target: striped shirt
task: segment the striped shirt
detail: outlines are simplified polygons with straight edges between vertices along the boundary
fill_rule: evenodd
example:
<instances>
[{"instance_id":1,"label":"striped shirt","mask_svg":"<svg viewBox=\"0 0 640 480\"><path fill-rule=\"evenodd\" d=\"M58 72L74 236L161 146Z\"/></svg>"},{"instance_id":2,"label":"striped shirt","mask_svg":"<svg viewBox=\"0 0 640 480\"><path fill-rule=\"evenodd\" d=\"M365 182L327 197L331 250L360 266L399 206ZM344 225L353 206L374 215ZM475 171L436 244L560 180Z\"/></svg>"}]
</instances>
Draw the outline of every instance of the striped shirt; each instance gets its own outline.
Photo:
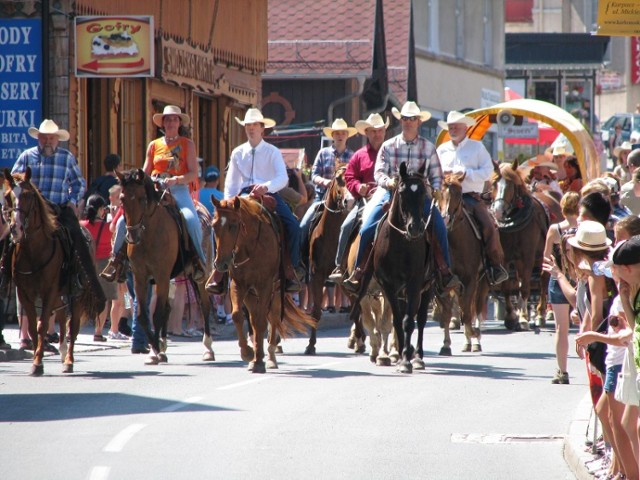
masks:
<instances>
[{"instance_id":1,"label":"striped shirt","mask_svg":"<svg viewBox=\"0 0 640 480\"><path fill-rule=\"evenodd\" d=\"M72 153L65 149L58 147L52 157L44 157L37 146L26 150L18 157L10 173L24 173L28 165L31 169L32 174L31 181L39 190L45 199L57 205L63 205L70 202L76 205L82 198L86 189L86 182L82 175L75 157Z\"/></svg>"},{"instance_id":2,"label":"striped shirt","mask_svg":"<svg viewBox=\"0 0 640 480\"><path fill-rule=\"evenodd\" d=\"M374 174L375 179L378 185L387 189L392 176L397 176L400 163L406 162L407 166L409 172L417 172L422 166L426 164L426 176L433 189L440 190L443 176L442 170L435 146L429 141L424 138L419 136L409 143L405 141L402 134L400 134L384 142L377 156Z\"/></svg>"},{"instance_id":3,"label":"striped shirt","mask_svg":"<svg viewBox=\"0 0 640 480\"><path fill-rule=\"evenodd\" d=\"M334 175L336 159L337 158L339 162L344 164L348 163L354 152L347 147L342 154L338 154L334 145L320 149L317 155L312 168L311 177L312 181L314 181L314 187L318 197L322 197L326 191L326 187L315 184L315 177L320 177L324 179L332 179Z\"/></svg>"}]
</instances>

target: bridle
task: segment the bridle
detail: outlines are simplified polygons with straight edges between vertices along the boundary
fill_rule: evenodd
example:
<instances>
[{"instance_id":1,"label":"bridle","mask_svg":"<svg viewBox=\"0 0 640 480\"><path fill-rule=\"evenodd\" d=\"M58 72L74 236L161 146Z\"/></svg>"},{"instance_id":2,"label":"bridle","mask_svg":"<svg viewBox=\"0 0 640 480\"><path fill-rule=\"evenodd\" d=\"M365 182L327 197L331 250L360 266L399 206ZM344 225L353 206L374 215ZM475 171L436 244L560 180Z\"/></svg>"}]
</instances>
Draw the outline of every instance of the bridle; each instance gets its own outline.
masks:
<instances>
[{"instance_id":1,"label":"bridle","mask_svg":"<svg viewBox=\"0 0 640 480\"><path fill-rule=\"evenodd\" d=\"M145 223L145 219L152 217L156 212L160 204L160 200L156 202L153 202L153 210L151 213L147 213L148 205L148 199L146 194L143 199L139 202L142 208L142 212L138 222L132 225L126 224L126 232L125 239L128 244L137 245L141 242L142 232L146 231ZM124 194L124 187L123 189L123 196Z\"/></svg>"},{"instance_id":2,"label":"bridle","mask_svg":"<svg viewBox=\"0 0 640 480\"><path fill-rule=\"evenodd\" d=\"M435 198L433 197L429 211L429 216L422 228L420 233L414 236L408 230L406 218L402 211L400 215L404 218L405 228L403 229L395 225L394 224L391 217L391 211L395 208L400 208L399 206L395 207L394 203L401 200L395 197L402 195L399 192L399 188L401 184L405 184L407 183L401 180L397 187L392 201L392 205L389 211L390 212L387 218L387 222L389 226L401 234L407 241L413 241L423 236L431 219L431 211L435 202ZM420 180L424 186L431 188L431 185L425 183L421 178ZM422 211L423 206L420 204L420 211Z\"/></svg>"},{"instance_id":3,"label":"bridle","mask_svg":"<svg viewBox=\"0 0 640 480\"><path fill-rule=\"evenodd\" d=\"M238 263L235 262L235 258L239 251L239 244L238 240L241 233L246 235L247 231L246 224L242 219L238 223L238 227L236 235L233 243L235 246L231 252L230 257L231 262L231 267L237 268L247 263L251 258L249 254L247 258ZM220 264L218 259L218 255L219 249L216 244L216 258L214 261L214 266L219 270ZM240 215L235 213L232 209L223 209L229 214L237 215L239 217ZM262 226L262 222L259 222L259 228L257 237L259 237ZM219 216L223 210L222 207L218 207L217 212ZM214 230L215 232L215 225Z\"/></svg>"}]
</instances>

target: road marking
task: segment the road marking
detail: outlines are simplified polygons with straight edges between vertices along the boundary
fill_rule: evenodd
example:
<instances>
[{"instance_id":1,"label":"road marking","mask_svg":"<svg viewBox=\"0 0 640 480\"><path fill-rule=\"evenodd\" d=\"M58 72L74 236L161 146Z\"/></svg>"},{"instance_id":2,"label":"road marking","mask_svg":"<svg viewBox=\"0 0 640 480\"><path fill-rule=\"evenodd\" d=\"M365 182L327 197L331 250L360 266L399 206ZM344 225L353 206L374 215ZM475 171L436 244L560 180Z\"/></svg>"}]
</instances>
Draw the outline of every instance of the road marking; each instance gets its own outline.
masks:
<instances>
[{"instance_id":1,"label":"road marking","mask_svg":"<svg viewBox=\"0 0 640 480\"><path fill-rule=\"evenodd\" d=\"M141 430L147 426L144 424L132 424L127 427L116 435L105 447L102 451L109 452L120 452L128 441L137 433Z\"/></svg>"},{"instance_id":2,"label":"road marking","mask_svg":"<svg viewBox=\"0 0 640 480\"><path fill-rule=\"evenodd\" d=\"M270 375L265 375L257 378L253 378L248 380L227 385L223 386L217 388L217 390L228 390L241 387L252 384L257 383L275 378L280 378L276 375L268 376ZM318 365L311 365L291 370L290 372L293 373L301 371L311 370L315 370L332 366L342 363L342 361L336 361Z\"/></svg>"},{"instance_id":3,"label":"road marking","mask_svg":"<svg viewBox=\"0 0 640 480\"><path fill-rule=\"evenodd\" d=\"M549 442L557 442L565 440L565 435L526 434L521 434L517 435L513 434L465 434L455 433L451 435L451 442L456 443L496 444L503 443L526 443Z\"/></svg>"},{"instance_id":4,"label":"road marking","mask_svg":"<svg viewBox=\"0 0 640 480\"><path fill-rule=\"evenodd\" d=\"M89 476L89 480L107 480L109 476L110 471L110 467L106 466L96 466L92 468Z\"/></svg>"},{"instance_id":5,"label":"road marking","mask_svg":"<svg viewBox=\"0 0 640 480\"><path fill-rule=\"evenodd\" d=\"M166 407L160 410L162 412L172 412L180 409L190 404L198 402L199 401L203 398L199 396L195 396L173 404Z\"/></svg>"}]
</instances>

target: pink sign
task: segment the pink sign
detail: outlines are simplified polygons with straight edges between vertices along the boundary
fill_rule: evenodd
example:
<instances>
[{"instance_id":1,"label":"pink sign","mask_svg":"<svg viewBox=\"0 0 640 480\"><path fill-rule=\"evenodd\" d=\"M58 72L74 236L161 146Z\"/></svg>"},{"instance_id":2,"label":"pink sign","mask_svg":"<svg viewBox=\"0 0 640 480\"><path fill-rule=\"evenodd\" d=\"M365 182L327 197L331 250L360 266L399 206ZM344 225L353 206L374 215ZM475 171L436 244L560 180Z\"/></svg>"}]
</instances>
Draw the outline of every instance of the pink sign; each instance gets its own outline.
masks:
<instances>
[{"instance_id":1,"label":"pink sign","mask_svg":"<svg viewBox=\"0 0 640 480\"><path fill-rule=\"evenodd\" d=\"M631 84L640 84L640 37L634 36L636 37L631 37Z\"/></svg>"}]
</instances>

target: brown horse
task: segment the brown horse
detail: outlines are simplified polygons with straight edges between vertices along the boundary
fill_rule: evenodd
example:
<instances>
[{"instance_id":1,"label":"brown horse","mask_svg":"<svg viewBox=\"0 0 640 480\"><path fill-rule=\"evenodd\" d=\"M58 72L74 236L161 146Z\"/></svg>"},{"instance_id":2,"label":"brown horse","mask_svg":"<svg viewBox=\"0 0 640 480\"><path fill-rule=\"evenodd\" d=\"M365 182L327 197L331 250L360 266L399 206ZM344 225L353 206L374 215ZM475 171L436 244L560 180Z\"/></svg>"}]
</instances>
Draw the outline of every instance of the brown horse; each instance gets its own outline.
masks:
<instances>
[{"instance_id":1,"label":"brown horse","mask_svg":"<svg viewBox=\"0 0 640 480\"><path fill-rule=\"evenodd\" d=\"M449 246L451 254L453 272L457 275L464 286L462 294L458 300L461 312L461 319L464 329L466 342L463 348L464 352L472 351L477 352L482 351L480 340L481 334L478 319L486 307L486 296L479 296L479 282L484 273L483 250L479 229L475 227L469 215L464 209L462 190L462 176L455 174L447 174L444 179L440 204L444 219L447 226ZM451 302L443 302L442 325L445 331L445 344L440 354L451 355L449 328L451 316ZM476 341L472 347L472 340Z\"/></svg>"},{"instance_id":2,"label":"brown horse","mask_svg":"<svg viewBox=\"0 0 640 480\"><path fill-rule=\"evenodd\" d=\"M505 255L505 262L511 278L500 285L500 290L505 300L506 313L505 326L509 329L529 329L528 304L531 288L532 272L542 264L543 250L549 223L545 209L540 202L536 200L526 186L523 172L518 169L517 160L512 164L504 163L496 165L491 181L492 210L498 222L501 242ZM548 282L548 274L544 273L541 277L539 290L540 300L538 304L538 314L542 315L546 306L546 290ZM511 295L518 297L519 307L519 315L515 314L511 301ZM513 270L515 276L510 275Z\"/></svg>"},{"instance_id":3,"label":"brown horse","mask_svg":"<svg viewBox=\"0 0 640 480\"><path fill-rule=\"evenodd\" d=\"M35 345L31 375L39 376L44 373L43 358L45 339L51 314L55 313L60 323L60 348L63 365L63 373L72 373L74 366L74 347L79 330L83 313L93 317L97 312L88 289L84 289L78 297L73 297L70 292L65 256L65 251L70 248L62 232L52 209L31 182L31 170L28 166L25 173L12 175L5 168L5 202L3 213L10 226L12 240L15 244L12 261L12 276L16 286L18 296L27 317L29 334ZM67 305L70 312L68 325L63 321ZM69 328L69 343L68 348L65 336ZM37 313L38 305L41 310L39 319ZM67 299L68 305L63 302L62 297Z\"/></svg>"},{"instance_id":4,"label":"brown horse","mask_svg":"<svg viewBox=\"0 0 640 480\"><path fill-rule=\"evenodd\" d=\"M293 331L306 332L306 328L315 326L315 320L297 307L289 295L284 293L284 268L281 264L282 254L279 224L275 227L271 216L263 206L253 199L237 197L220 201L212 197L215 210L213 224L216 240L216 255L214 263L216 270L223 272L229 271L231 280L230 295L232 306L232 317L237 330L242 360L249 362L249 370L254 373L266 373L266 368L273 369L278 368L276 356L278 337L287 338ZM244 317L243 306L248 310L253 337L253 349L249 346L243 330ZM265 367L263 341L269 325L268 348L268 359Z\"/></svg>"},{"instance_id":5,"label":"brown horse","mask_svg":"<svg viewBox=\"0 0 640 480\"><path fill-rule=\"evenodd\" d=\"M335 259L341 226L347 214L347 191L344 177L345 167L336 168L334 176L326 191L322 205L323 209L319 220L311 230L309 242L310 274L309 292L311 304L311 314L318 324L322 313L323 288L327 278L335 266ZM305 354L310 355L315 354L316 334L316 328L312 327L308 346L305 350Z\"/></svg>"},{"instance_id":6,"label":"brown horse","mask_svg":"<svg viewBox=\"0 0 640 480\"><path fill-rule=\"evenodd\" d=\"M146 364L156 364L167 361L166 348L166 326L170 308L168 297L170 280L182 272L186 263L181 254L180 245L181 239L188 235L186 231L181 234L175 217L161 200L162 196L170 196L166 190L163 194L157 191L151 178L140 169L133 169L123 174L116 172L122 188L121 198L126 218L126 240L128 244L127 251L134 279L134 288L138 305L138 319L144 330L152 350ZM209 325L209 314L210 306L208 302L201 302L204 324L203 344L205 348L202 359L209 362L216 359L211 347L211 339ZM147 310L148 288L150 280L156 283L156 305L153 317L153 330L151 330ZM201 299L207 298L204 289L204 280L197 284L196 291Z\"/></svg>"}]
</instances>

